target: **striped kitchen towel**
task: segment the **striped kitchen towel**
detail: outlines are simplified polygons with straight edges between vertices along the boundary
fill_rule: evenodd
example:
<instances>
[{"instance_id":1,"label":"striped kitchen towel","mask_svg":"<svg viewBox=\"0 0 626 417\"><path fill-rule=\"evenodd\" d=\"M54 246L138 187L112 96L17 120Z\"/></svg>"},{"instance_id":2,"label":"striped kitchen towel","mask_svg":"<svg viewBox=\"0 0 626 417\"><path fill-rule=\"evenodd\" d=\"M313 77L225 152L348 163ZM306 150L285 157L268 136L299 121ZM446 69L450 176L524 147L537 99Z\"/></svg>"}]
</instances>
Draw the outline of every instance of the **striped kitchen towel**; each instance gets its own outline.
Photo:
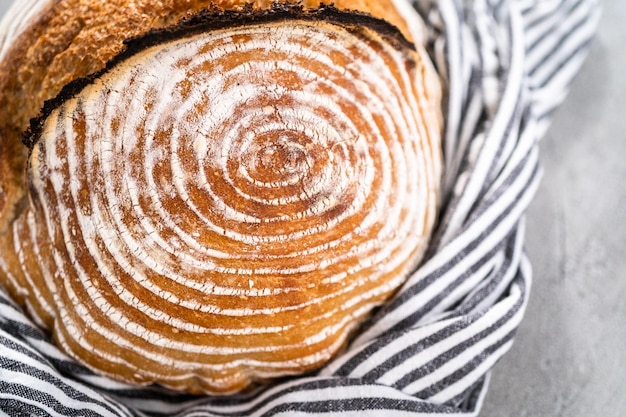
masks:
<instances>
[{"instance_id":1,"label":"striped kitchen towel","mask_svg":"<svg viewBox=\"0 0 626 417\"><path fill-rule=\"evenodd\" d=\"M378 310L351 343L348 349L318 372L302 377L285 379L252 392L228 397L201 397L177 394L157 387L136 388L98 376L63 355L0 288L0 416L297 416L301 415L384 416L478 415L488 386L490 369L510 349L530 295L531 267L524 251L524 213L536 190L541 174L538 158L538 141L545 133L551 117L583 61L598 20L597 3L593 0L417 0L412 3L425 22L427 46L445 85L445 165L443 210L427 259L391 301ZM37 2L18 0L11 11L13 18L4 20L0 42L20 29L18 15L27 16Z\"/></svg>"}]
</instances>

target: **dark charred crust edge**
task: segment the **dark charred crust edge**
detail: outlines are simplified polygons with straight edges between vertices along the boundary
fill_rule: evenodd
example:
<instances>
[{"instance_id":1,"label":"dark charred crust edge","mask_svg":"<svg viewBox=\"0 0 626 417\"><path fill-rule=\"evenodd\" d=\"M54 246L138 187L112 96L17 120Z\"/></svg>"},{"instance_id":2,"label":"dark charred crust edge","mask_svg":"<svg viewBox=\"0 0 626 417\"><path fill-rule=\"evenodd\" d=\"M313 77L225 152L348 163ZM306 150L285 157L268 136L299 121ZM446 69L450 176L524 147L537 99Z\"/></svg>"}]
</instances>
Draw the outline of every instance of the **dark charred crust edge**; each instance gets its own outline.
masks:
<instances>
[{"instance_id":1,"label":"dark charred crust edge","mask_svg":"<svg viewBox=\"0 0 626 417\"><path fill-rule=\"evenodd\" d=\"M298 3L290 3L274 2L271 9L263 10L253 9L252 4L248 4L241 10L225 10L213 6L183 19L173 26L151 30L142 35L127 39L124 43L126 48L107 63L103 69L88 76L76 79L65 85L57 96L45 102L39 115L31 120L29 128L23 133L23 143L32 151L42 133L45 122L49 115L66 101L76 96L86 87L118 65L133 56L151 47L175 40L209 31L241 26L290 21L323 22L334 24L348 30L358 36L364 28L369 28L381 36L395 48L415 50L415 46L405 38L398 28L387 21L359 11L337 9L334 5L323 5L314 9L306 9Z\"/></svg>"}]
</instances>

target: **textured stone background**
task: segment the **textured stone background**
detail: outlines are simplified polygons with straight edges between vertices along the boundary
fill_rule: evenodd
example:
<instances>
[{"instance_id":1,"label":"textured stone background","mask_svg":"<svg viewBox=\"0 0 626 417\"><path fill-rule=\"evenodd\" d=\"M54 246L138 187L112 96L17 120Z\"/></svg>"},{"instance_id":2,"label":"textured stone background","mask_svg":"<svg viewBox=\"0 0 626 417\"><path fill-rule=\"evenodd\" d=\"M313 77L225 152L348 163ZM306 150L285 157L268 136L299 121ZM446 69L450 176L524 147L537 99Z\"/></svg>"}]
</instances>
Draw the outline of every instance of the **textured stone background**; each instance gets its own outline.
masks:
<instances>
[{"instance_id":1,"label":"textured stone background","mask_svg":"<svg viewBox=\"0 0 626 417\"><path fill-rule=\"evenodd\" d=\"M544 168L542 185L528 213L526 246L533 265L534 277L529 306L512 350L496 366L481 417L519 416L582 417L626 417L626 243L626 88L624 43L626 39L626 2L622 0L607 0L602 3L603 15L587 61L575 80L568 98L555 115L551 129L542 142L541 157Z\"/></svg>"},{"instance_id":2,"label":"textured stone background","mask_svg":"<svg viewBox=\"0 0 626 417\"><path fill-rule=\"evenodd\" d=\"M481 417L590 417L626 417L626 258L624 249L626 245L626 150L626 55L623 51L626 37L626 2L622 0L606 0L603 4L603 17L588 59L575 81L568 99L555 115L552 127L542 144L542 159L545 172L541 187L528 214L527 229L527 248L533 264L534 280L529 307L513 348L495 368ZM4 14L11 0L0 0L0 15Z\"/></svg>"}]
</instances>

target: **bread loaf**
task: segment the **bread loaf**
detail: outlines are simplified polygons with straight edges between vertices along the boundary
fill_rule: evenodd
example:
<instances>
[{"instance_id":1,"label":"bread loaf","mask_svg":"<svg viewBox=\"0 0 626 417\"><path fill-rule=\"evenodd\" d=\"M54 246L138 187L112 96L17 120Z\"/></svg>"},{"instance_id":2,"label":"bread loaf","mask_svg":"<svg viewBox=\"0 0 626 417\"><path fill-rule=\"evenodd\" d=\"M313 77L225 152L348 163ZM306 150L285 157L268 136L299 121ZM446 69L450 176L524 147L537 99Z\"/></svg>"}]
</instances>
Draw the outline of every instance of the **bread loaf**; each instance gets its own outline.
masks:
<instances>
[{"instance_id":1,"label":"bread loaf","mask_svg":"<svg viewBox=\"0 0 626 417\"><path fill-rule=\"evenodd\" d=\"M420 262L436 219L440 171L440 85L424 51L409 8L400 1L336 1L334 7L307 0L299 4L266 2L170 0L166 1L49 1L10 44L0 60L0 105L12 110L0 116L0 279L39 325L49 330L63 351L99 373L131 383L155 383L191 393L234 393L257 381L319 369L342 348L364 317L393 294Z\"/></svg>"}]
</instances>

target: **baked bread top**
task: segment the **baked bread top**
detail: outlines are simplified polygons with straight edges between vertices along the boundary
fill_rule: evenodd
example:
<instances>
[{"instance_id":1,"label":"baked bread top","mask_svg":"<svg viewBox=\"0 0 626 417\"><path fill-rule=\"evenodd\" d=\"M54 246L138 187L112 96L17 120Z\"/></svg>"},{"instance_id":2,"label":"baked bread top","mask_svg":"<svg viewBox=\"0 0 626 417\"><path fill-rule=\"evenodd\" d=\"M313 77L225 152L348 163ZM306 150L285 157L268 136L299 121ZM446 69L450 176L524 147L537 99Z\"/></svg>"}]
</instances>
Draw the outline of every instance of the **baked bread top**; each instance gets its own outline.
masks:
<instances>
[{"instance_id":1,"label":"baked bread top","mask_svg":"<svg viewBox=\"0 0 626 417\"><path fill-rule=\"evenodd\" d=\"M24 104L3 121L7 137L23 128L39 101L50 98L26 135L29 152L25 167L29 202L18 206L0 238L0 277L38 323L50 330L64 351L97 371L128 382L161 384L190 392L231 393L256 381L316 369L337 353L363 318L393 293L420 261L435 223L441 165L439 87L433 71L405 24L405 33L388 21L405 22L393 4L361 2L366 14L310 3L300 5L255 3L253 7L225 1L202 12L202 2L169 2L148 10L146 3L92 2L54 2L30 28L34 43L9 49L5 61L20 49L31 57L14 68L20 76L11 82L4 72L3 100Z\"/></svg>"}]
</instances>

